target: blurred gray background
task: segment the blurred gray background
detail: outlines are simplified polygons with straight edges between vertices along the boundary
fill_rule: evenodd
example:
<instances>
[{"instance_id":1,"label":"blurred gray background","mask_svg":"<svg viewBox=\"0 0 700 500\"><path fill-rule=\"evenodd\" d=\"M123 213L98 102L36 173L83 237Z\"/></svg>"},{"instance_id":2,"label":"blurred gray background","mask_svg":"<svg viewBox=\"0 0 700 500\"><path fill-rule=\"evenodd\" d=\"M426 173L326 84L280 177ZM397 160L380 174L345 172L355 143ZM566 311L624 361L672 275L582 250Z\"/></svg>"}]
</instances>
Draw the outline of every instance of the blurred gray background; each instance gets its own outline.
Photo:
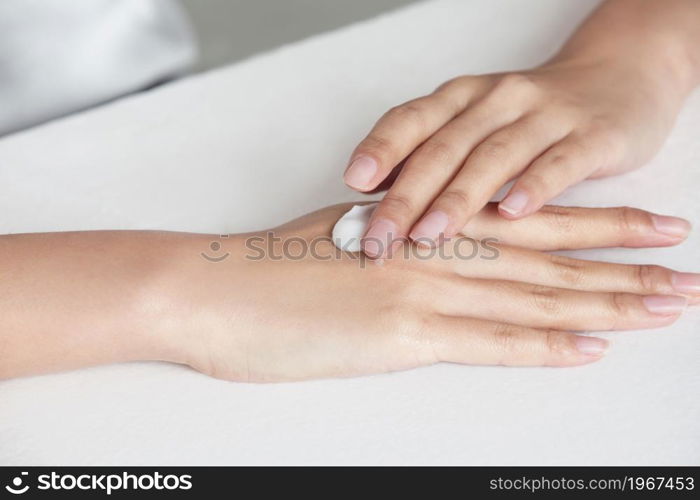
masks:
<instances>
[{"instance_id":1,"label":"blurred gray background","mask_svg":"<svg viewBox=\"0 0 700 500\"><path fill-rule=\"evenodd\" d=\"M30 127L111 101L122 96L142 91L187 74L226 65L268 50L379 15L413 3L418 0L48 0L37 1L0 0L0 136Z\"/></svg>"},{"instance_id":2,"label":"blurred gray background","mask_svg":"<svg viewBox=\"0 0 700 500\"><path fill-rule=\"evenodd\" d=\"M195 71L219 66L318 33L331 30L418 1L414 0L180 0L190 17L199 41L201 53Z\"/></svg>"}]
</instances>

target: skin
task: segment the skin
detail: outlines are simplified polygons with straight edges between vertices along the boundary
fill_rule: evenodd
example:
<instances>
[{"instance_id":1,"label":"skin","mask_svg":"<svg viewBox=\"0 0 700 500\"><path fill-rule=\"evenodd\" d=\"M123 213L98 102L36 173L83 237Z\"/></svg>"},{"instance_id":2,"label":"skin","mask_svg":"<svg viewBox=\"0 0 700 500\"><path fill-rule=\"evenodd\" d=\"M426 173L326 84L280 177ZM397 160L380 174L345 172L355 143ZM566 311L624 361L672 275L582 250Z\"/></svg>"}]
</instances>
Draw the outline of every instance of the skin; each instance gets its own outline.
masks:
<instances>
[{"instance_id":1,"label":"skin","mask_svg":"<svg viewBox=\"0 0 700 500\"><path fill-rule=\"evenodd\" d=\"M522 221L502 220L492 204L471 219L468 233L479 240L453 239L438 252L408 243L386 260L370 260L362 254L340 253L329 240L333 224L352 205L346 204L320 210L272 230L226 237L186 233L111 231L8 235L0 237L0 379L124 361L159 360L185 364L208 375L232 381L270 382L359 375L406 369L441 362L519 366L578 366L600 360L608 346L607 340L573 333L585 330L618 330L663 327L676 321L687 303L700 301L700 276L659 267L590 262L546 254L539 250L612 246L666 246L681 243L690 229L688 222L632 209L588 209L549 207ZM674 236L657 231L658 219L671 220L685 231ZM314 253L299 254L301 242L315 242ZM478 254L470 259L454 257L472 255L475 241ZM263 259L258 249L270 247ZM277 259L284 247L288 257Z\"/></svg>"},{"instance_id":2,"label":"skin","mask_svg":"<svg viewBox=\"0 0 700 500\"><path fill-rule=\"evenodd\" d=\"M389 247L375 242L408 237L425 245L435 245L456 234L508 181L516 180L499 206L499 215L510 220L528 216L569 187L585 179L616 175L641 166L656 153L670 130L686 96L700 81L700 3L695 0L609 0L600 6L551 60L531 70L474 76L460 76L441 85L433 92L390 109L354 150L344 177L348 186L367 193L390 186L368 226L362 249L370 256L383 257Z\"/></svg>"}]
</instances>

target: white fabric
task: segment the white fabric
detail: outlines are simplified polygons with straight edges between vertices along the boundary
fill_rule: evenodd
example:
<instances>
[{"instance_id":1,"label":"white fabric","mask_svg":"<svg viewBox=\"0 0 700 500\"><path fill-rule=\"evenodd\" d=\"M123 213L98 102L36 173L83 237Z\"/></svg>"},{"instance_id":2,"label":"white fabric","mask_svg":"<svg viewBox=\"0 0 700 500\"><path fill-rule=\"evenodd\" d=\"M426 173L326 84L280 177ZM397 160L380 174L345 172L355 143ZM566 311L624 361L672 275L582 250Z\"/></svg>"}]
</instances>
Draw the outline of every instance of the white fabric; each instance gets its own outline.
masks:
<instances>
[{"instance_id":1,"label":"white fabric","mask_svg":"<svg viewBox=\"0 0 700 500\"><path fill-rule=\"evenodd\" d=\"M181 366L158 363L131 363L0 383L0 464L256 464L305 463L328 464L700 464L700 313L693 309L672 327L653 331L606 334L614 343L607 359L589 366L568 369L437 366L407 372L352 379L273 385L245 385L214 380ZM391 105L428 91L454 75L526 67L547 57L594 5L594 1L447 0L424 3L213 72L189 79L0 140L0 232L119 228L153 228L224 233L268 227L324 205L362 198L344 187L340 178L348 154L376 118ZM700 94L696 92L688 102L666 146L650 165L623 177L585 183L560 198L561 203L594 206L629 205L687 217L700 224L700 144ZM699 231L677 248L579 252L582 256L628 262L649 262L698 271Z\"/></svg>"},{"instance_id":2,"label":"white fabric","mask_svg":"<svg viewBox=\"0 0 700 500\"><path fill-rule=\"evenodd\" d=\"M196 52L194 38L183 12L174 0L3 0L0 5L0 134L16 130L120 96L182 73L194 60Z\"/></svg>"}]
</instances>

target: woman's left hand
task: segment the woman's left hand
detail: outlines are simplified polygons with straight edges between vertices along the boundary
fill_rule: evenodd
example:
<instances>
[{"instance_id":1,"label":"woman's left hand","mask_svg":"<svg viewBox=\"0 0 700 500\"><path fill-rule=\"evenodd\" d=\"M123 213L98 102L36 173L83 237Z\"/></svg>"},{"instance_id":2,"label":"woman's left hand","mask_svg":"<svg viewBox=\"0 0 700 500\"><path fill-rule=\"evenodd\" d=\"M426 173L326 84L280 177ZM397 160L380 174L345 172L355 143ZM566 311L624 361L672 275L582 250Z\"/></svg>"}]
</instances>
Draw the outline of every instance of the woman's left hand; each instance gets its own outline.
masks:
<instances>
[{"instance_id":1,"label":"woman's left hand","mask_svg":"<svg viewBox=\"0 0 700 500\"><path fill-rule=\"evenodd\" d=\"M428 245L440 244L441 238L454 236L510 179L519 178L499 206L500 215L511 220L532 214L567 188L585 179L616 174L635 168L651 157L661 145L676 116L685 94L666 80L626 61L568 60L564 59L523 72L458 77L444 84L431 94L405 103L388 111L354 150L345 177L346 184L359 191L371 191L393 182L371 219L363 249L371 257L382 257L369 239L386 239L388 233L399 239L407 237Z\"/></svg>"}]
</instances>

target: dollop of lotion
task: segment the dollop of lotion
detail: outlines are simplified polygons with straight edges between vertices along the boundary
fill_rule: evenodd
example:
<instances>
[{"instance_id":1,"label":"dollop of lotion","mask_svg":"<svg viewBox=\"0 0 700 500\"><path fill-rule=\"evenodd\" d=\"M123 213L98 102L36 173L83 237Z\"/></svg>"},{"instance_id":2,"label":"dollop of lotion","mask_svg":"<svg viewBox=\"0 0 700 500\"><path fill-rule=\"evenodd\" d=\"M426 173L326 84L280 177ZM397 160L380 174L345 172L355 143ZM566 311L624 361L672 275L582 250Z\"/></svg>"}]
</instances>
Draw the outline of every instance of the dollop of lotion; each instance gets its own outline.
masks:
<instances>
[{"instance_id":1,"label":"dollop of lotion","mask_svg":"<svg viewBox=\"0 0 700 500\"><path fill-rule=\"evenodd\" d=\"M370 218L378 203L373 203L366 205L355 205L338 220L332 230L332 239L335 246L343 251L356 252L361 251L361 239L369 222Z\"/></svg>"}]
</instances>

